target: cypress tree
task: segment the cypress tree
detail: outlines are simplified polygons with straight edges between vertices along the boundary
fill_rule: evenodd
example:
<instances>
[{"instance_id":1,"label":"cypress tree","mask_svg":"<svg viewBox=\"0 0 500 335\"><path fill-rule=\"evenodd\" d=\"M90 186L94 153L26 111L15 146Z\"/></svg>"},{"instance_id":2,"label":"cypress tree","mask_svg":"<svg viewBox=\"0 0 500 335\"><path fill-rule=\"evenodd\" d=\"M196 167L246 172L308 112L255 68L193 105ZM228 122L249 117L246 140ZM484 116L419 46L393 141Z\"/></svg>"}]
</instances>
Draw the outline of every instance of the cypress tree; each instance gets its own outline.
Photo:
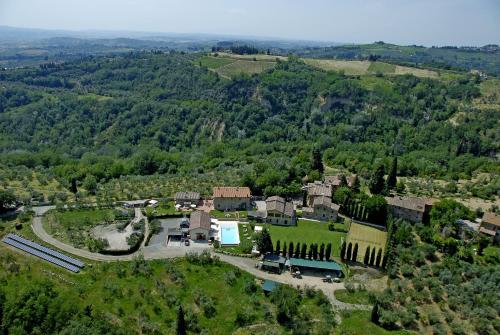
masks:
<instances>
[{"instance_id":1,"label":"cypress tree","mask_svg":"<svg viewBox=\"0 0 500 335\"><path fill-rule=\"evenodd\" d=\"M358 247L358 243L356 243L354 247L351 260L355 262L357 261Z\"/></svg>"},{"instance_id":2,"label":"cypress tree","mask_svg":"<svg viewBox=\"0 0 500 335\"><path fill-rule=\"evenodd\" d=\"M288 247L288 257L291 258L293 257L294 247L293 242L290 242L289 246Z\"/></svg>"},{"instance_id":3,"label":"cypress tree","mask_svg":"<svg viewBox=\"0 0 500 335\"><path fill-rule=\"evenodd\" d=\"M345 241L342 243L340 255L342 261L345 261L346 246L346 242Z\"/></svg>"},{"instance_id":4,"label":"cypress tree","mask_svg":"<svg viewBox=\"0 0 500 335\"><path fill-rule=\"evenodd\" d=\"M328 261L330 260L332 248L332 244L330 243L328 243L326 247L325 255L325 259Z\"/></svg>"},{"instance_id":5,"label":"cypress tree","mask_svg":"<svg viewBox=\"0 0 500 335\"><path fill-rule=\"evenodd\" d=\"M314 260L317 260L318 256L318 246L316 243L312 245L312 256Z\"/></svg>"},{"instance_id":6,"label":"cypress tree","mask_svg":"<svg viewBox=\"0 0 500 335\"><path fill-rule=\"evenodd\" d=\"M371 252L370 261L370 265L372 265L373 266L375 262L375 258L376 254L375 248L373 248Z\"/></svg>"},{"instance_id":7,"label":"cypress tree","mask_svg":"<svg viewBox=\"0 0 500 335\"><path fill-rule=\"evenodd\" d=\"M186 329L187 329L183 311L182 306L179 306L177 318L177 322L176 327L177 335L186 335L187 333Z\"/></svg>"},{"instance_id":8,"label":"cypress tree","mask_svg":"<svg viewBox=\"0 0 500 335\"><path fill-rule=\"evenodd\" d=\"M322 262L324 260L325 250L325 245L323 242L320 246L319 251L319 258Z\"/></svg>"},{"instance_id":9,"label":"cypress tree","mask_svg":"<svg viewBox=\"0 0 500 335\"><path fill-rule=\"evenodd\" d=\"M307 254L307 245L304 243L302 243L301 248L301 252L300 257L303 259L305 259Z\"/></svg>"},{"instance_id":10,"label":"cypress tree","mask_svg":"<svg viewBox=\"0 0 500 335\"><path fill-rule=\"evenodd\" d=\"M313 247L314 245L311 243L308 250L308 259L312 259Z\"/></svg>"},{"instance_id":11,"label":"cypress tree","mask_svg":"<svg viewBox=\"0 0 500 335\"><path fill-rule=\"evenodd\" d=\"M394 157L391 164L388 174L387 183L387 188L390 189L394 189L397 183L397 157Z\"/></svg>"},{"instance_id":12,"label":"cypress tree","mask_svg":"<svg viewBox=\"0 0 500 335\"><path fill-rule=\"evenodd\" d=\"M281 250L280 245L280 240L277 240L276 245L275 254L278 255L279 255Z\"/></svg>"},{"instance_id":13,"label":"cypress tree","mask_svg":"<svg viewBox=\"0 0 500 335\"><path fill-rule=\"evenodd\" d=\"M300 256L300 249L301 251L300 247L301 249L300 243L297 243L296 247L295 248L294 256L295 258L299 258Z\"/></svg>"},{"instance_id":14,"label":"cypress tree","mask_svg":"<svg viewBox=\"0 0 500 335\"><path fill-rule=\"evenodd\" d=\"M370 248L371 247L367 246L364 257L364 264L367 265L369 264L370 252Z\"/></svg>"},{"instance_id":15,"label":"cypress tree","mask_svg":"<svg viewBox=\"0 0 500 335\"><path fill-rule=\"evenodd\" d=\"M318 149L320 148L315 147L312 152L312 162L311 166L312 170L316 170L320 172L320 174L323 174L324 170L322 159L322 155L320 150Z\"/></svg>"},{"instance_id":16,"label":"cypress tree","mask_svg":"<svg viewBox=\"0 0 500 335\"><path fill-rule=\"evenodd\" d=\"M380 164L372 175L372 176L369 183L369 188L371 193L374 194L380 194L384 191L385 183L384 179L385 169L383 164Z\"/></svg>"},{"instance_id":17,"label":"cypress tree","mask_svg":"<svg viewBox=\"0 0 500 335\"><path fill-rule=\"evenodd\" d=\"M378 267L380 267L381 263L382 255L382 249L379 249L377 255L375 265Z\"/></svg>"},{"instance_id":18,"label":"cypress tree","mask_svg":"<svg viewBox=\"0 0 500 335\"><path fill-rule=\"evenodd\" d=\"M360 183L359 179L357 175L355 175L352 183L351 188L354 193L359 193L360 191Z\"/></svg>"},{"instance_id":19,"label":"cypress tree","mask_svg":"<svg viewBox=\"0 0 500 335\"><path fill-rule=\"evenodd\" d=\"M349 243L348 247L347 245L347 249L346 256L345 256L347 261L350 261L351 260L352 252L352 243Z\"/></svg>"},{"instance_id":20,"label":"cypress tree","mask_svg":"<svg viewBox=\"0 0 500 335\"><path fill-rule=\"evenodd\" d=\"M282 254L284 258L285 257L287 256L287 245L285 241L283 244Z\"/></svg>"}]
</instances>

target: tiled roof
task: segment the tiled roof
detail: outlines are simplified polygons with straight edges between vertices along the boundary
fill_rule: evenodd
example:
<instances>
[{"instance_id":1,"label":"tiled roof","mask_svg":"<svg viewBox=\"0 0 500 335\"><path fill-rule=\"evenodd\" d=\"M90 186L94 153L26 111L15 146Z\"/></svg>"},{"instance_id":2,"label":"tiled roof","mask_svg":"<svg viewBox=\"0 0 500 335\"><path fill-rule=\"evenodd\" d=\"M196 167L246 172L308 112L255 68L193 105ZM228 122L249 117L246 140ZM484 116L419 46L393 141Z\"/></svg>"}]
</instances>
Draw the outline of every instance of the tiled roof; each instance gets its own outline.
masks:
<instances>
[{"instance_id":1,"label":"tiled roof","mask_svg":"<svg viewBox=\"0 0 500 335\"><path fill-rule=\"evenodd\" d=\"M403 208L415 211L424 212L425 210L425 205L428 205L432 203L427 199L415 197L406 197L397 196L393 197L385 197L387 203L391 206Z\"/></svg>"},{"instance_id":2,"label":"tiled roof","mask_svg":"<svg viewBox=\"0 0 500 335\"><path fill-rule=\"evenodd\" d=\"M182 192L177 192L175 195L175 199L180 199L195 200L199 200L200 198L200 194L197 192L184 191Z\"/></svg>"},{"instance_id":3,"label":"tiled roof","mask_svg":"<svg viewBox=\"0 0 500 335\"><path fill-rule=\"evenodd\" d=\"M203 211L195 211L191 213L190 218L190 224L189 229L191 230L197 228L203 228L209 230L210 230L211 225L211 221L210 216L209 214Z\"/></svg>"},{"instance_id":4,"label":"tiled roof","mask_svg":"<svg viewBox=\"0 0 500 335\"><path fill-rule=\"evenodd\" d=\"M488 212L484 214L482 221L483 222L495 225L495 226L500 227L500 216L495 214L496 213Z\"/></svg>"},{"instance_id":5,"label":"tiled roof","mask_svg":"<svg viewBox=\"0 0 500 335\"><path fill-rule=\"evenodd\" d=\"M329 184L325 184L310 183L307 187L309 196L326 196L331 197L332 193L332 186Z\"/></svg>"},{"instance_id":6,"label":"tiled roof","mask_svg":"<svg viewBox=\"0 0 500 335\"><path fill-rule=\"evenodd\" d=\"M216 198L250 198L251 195L250 190L248 187L214 187L213 190L213 197Z\"/></svg>"},{"instance_id":7,"label":"tiled roof","mask_svg":"<svg viewBox=\"0 0 500 335\"><path fill-rule=\"evenodd\" d=\"M293 216L294 212L294 207L292 202L287 202L284 198L277 196L273 196L266 199L266 209L269 211L276 211L290 217Z\"/></svg>"},{"instance_id":8,"label":"tiled roof","mask_svg":"<svg viewBox=\"0 0 500 335\"><path fill-rule=\"evenodd\" d=\"M340 206L334 203L332 203L332 201L330 197L322 196L314 199L313 204L314 207L321 205L331 208L337 211L339 210Z\"/></svg>"}]
</instances>

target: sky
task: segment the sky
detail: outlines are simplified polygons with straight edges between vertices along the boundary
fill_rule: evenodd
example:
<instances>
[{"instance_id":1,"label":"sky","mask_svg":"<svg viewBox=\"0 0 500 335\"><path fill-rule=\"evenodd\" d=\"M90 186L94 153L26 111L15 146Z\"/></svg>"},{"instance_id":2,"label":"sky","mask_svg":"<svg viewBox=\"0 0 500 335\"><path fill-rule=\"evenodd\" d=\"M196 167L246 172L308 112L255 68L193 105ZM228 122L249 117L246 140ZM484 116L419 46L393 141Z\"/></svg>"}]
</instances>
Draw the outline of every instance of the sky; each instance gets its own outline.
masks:
<instances>
[{"instance_id":1,"label":"sky","mask_svg":"<svg viewBox=\"0 0 500 335\"><path fill-rule=\"evenodd\" d=\"M349 43L369 43L380 40L397 44L478 46L492 43L500 44L500 0L0 0L0 24L17 27L74 30L101 30L179 33L197 33L238 35Z\"/></svg>"}]
</instances>

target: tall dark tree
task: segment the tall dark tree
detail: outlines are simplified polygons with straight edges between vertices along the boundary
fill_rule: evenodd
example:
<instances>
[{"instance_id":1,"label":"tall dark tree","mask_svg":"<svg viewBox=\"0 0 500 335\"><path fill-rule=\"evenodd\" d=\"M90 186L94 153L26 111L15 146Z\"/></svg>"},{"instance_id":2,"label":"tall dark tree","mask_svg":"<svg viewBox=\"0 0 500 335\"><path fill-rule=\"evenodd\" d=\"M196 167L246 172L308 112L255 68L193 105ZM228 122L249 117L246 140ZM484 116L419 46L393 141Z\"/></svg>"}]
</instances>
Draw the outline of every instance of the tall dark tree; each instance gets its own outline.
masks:
<instances>
[{"instance_id":1,"label":"tall dark tree","mask_svg":"<svg viewBox=\"0 0 500 335\"><path fill-rule=\"evenodd\" d=\"M346 255L345 257L347 261L350 261L352 256L352 243L349 243L347 247Z\"/></svg>"},{"instance_id":2,"label":"tall dark tree","mask_svg":"<svg viewBox=\"0 0 500 335\"><path fill-rule=\"evenodd\" d=\"M319 250L318 256L319 256L320 261L323 261L324 260L325 252L325 244L323 243L321 243Z\"/></svg>"},{"instance_id":3,"label":"tall dark tree","mask_svg":"<svg viewBox=\"0 0 500 335\"><path fill-rule=\"evenodd\" d=\"M340 187L347 187L348 185L347 179L345 175L344 174L340 174L339 179L340 177Z\"/></svg>"},{"instance_id":4,"label":"tall dark tree","mask_svg":"<svg viewBox=\"0 0 500 335\"><path fill-rule=\"evenodd\" d=\"M257 238L257 245L261 253L264 254L268 252L273 252L273 247L271 237L267 228L264 228Z\"/></svg>"},{"instance_id":5,"label":"tall dark tree","mask_svg":"<svg viewBox=\"0 0 500 335\"><path fill-rule=\"evenodd\" d=\"M184 313L182 306L179 306L177 317L176 330L177 335L186 335L187 333L187 328Z\"/></svg>"},{"instance_id":6,"label":"tall dark tree","mask_svg":"<svg viewBox=\"0 0 500 335\"><path fill-rule=\"evenodd\" d=\"M354 247L351 260L355 262L357 261L358 247L358 243L356 243Z\"/></svg>"},{"instance_id":7,"label":"tall dark tree","mask_svg":"<svg viewBox=\"0 0 500 335\"><path fill-rule=\"evenodd\" d=\"M379 249L376 257L375 265L378 267L380 267L382 258L382 249Z\"/></svg>"},{"instance_id":8,"label":"tall dark tree","mask_svg":"<svg viewBox=\"0 0 500 335\"><path fill-rule=\"evenodd\" d=\"M300 258L305 259L307 255L307 247L306 243L302 243L301 248Z\"/></svg>"},{"instance_id":9,"label":"tall dark tree","mask_svg":"<svg viewBox=\"0 0 500 335\"><path fill-rule=\"evenodd\" d=\"M385 168L383 164L380 164L372 175L369 184L369 188L371 193L374 194L381 194L384 190L385 185L384 176L385 172Z\"/></svg>"},{"instance_id":10,"label":"tall dark tree","mask_svg":"<svg viewBox=\"0 0 500 335\"><path fill-rule=\"evenodd\" d=\"M355 193L359 193L360 191L360 184L359 177L356 175L354 175L351 186L351 190Z\"/></svg>"},{"instance_id":11,"label":"tall dark tree","mask_svg":"<svg viewBox=\"0 0 500 335\"><path fill-rule=\"evenodd\" d=\"M365 265L369 265L370 253L370 248L371 247L367 246L364 257L364 263Z\"/></svg>"},{"instance_id":12,"label":"tall dark tree","mask_svg":"<svg viewBox=\"0 0 500 335\"><path fill-rule=\"evenodd\" d=\"M397 181L397 157L394 157L391 163L391 165L388 173L387 184L387 188L389 189L393 189L396 187Z\"/></svg>"},{"instance_id":13,"label":"tall dark tree","mask_svg":"<svg viewBox=\"0 0 500 335\"><path fill-rule=\"evenodd\" d=\"M344 241L341 246L340 256L343 261L346 259L346 242Z\"/></svg>"},{"instance_id":14,"label":"tall dark tree","mask_svg":"<svg viewBox=\"0 0 500 335\"><path fill-rule=\"evenodd\" d=\"M287 255L287 244L285 241L283 244L282 253L283 257L286 257Z\"/></svg>"},{"instance_id":15,"label":"tall dark tree","mask_svg":"<svg viewBox=\"0 0 500 335\"><path fill-rule=\"evenodd\" d=\"M375 262L376 252L374 247L371 252L370 261L370 263L369 264L373 266Z\"/></svg>"},{"instance_id":16,"label":"tall dark tree","mask_svg":"<svg viewBox=\"0 0 500 335\"><path fill-rule=\"evenodd\" d=\"M294 250L294 246L293 242L290 242L289 246L288 247L288 258L292 258L293 256Z\"/></svg>"},{"instance_id":17,"label":"tall dark tree","mask_svg":"<svg viewBox=\"0 0 500 335\"><path fill-rule=\"evenodd\" d=\"M312 156L311 169L320 172L320 174L323 174L324 170L324 168L322 158L322 154L319 148L315 147L312 152Z\"/></svg>"},{"instance_id":18,"label":"tall dark tree","mask_svg":"<svg viewBox=\"0 0 500 335\"><path fill-rule=\"evenodd\" d=\"M280 239L279 241L278 239L276 243L275 254L278 255L279 255L281 251Z\"/></svg>"},{"instance_id":19,"label":"tall dark tree","mask_svg":"<svg viewBox=\"0 0 500 335\"><path fill-rule=\"evenodd\" d=\"M296 258L300 258L301 256L301 247L300 243L297 243L295 247L294 256Z\"/></svg>"},{"instance_id":20,"label":"tall dark tree","mask_svg":"<svg viewBox=\"0 0 500 335\"><path fill-rule=\"evenodd\" d=\"M312 258L315 260L317 260L318 256L318 246L315 242L312 246Z\"/></svg>"},{"instance_id":21,"label":"tall dark tree","mask_svg":"<svg viewBox=\"0 0 500 335\"><path fill-rule=\"evenodd\" d=\"M74 176L72 179L71 177L70 184L70 191L74 194L76 194L78 191L77 184L77 180Z\"/></svg>"},{"instance_id":22,"label":"tall dark tree","mask_svg":"<svg viewBox=\"0 0 500 335\"><path fill-rule=\"evenodd\" d=\"M308 259L312 259L313 251L314 244L311 243L308 250Z\"/></svg>"},{"instance_id":23,"label":"tall dark tree","mask_svg":"<svg viewBox=\"0 0 500 335\"><path fill-rule=\"evenodd\" d=\"M328 243L326 247L325 254L325 259L328 261L330 261L332 248L332 244L330 243Z\"/></svg>"}]
</instances>

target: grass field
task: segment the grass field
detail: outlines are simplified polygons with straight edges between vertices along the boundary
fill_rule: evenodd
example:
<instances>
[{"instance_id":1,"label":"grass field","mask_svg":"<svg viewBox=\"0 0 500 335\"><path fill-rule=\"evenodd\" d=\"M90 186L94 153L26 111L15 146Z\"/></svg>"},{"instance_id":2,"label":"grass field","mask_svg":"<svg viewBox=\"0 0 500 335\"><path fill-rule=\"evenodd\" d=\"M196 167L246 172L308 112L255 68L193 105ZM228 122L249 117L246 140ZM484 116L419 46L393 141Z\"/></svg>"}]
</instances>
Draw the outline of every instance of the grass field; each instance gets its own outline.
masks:
<instances>
[{"instance_id":1,"label":"grass field","mask_svg":"<svg viewBox=\"0 0 500 335\"><path fill-rule=\"evenodd\" d=\"M91 229L97 225L107 222L110 223L114 221L115 217L112 209L77 209L69 211L51 211L44 216L42 223L45 230L54 237L64 242L69 243L77 247L83 247Z\"/></svg>"},{"instance_id":2,"label":"grass field","mask_svg":"<svg viewBox=\"0 0 500 335\"><path fill-rule=\"evenodd\" d=\"M357 261L362 262L364 258L365 252L368 246L372 251L375 246L377 254L379 249L382 249L382 254L384 253L386 244L387 236L387 232L368 226L356 223L352 223L347 238L347 244L352 243L352 247L354 248L355 244L358 244L358 248Z\"/></svg>"},{"instance_id":3,"label":"grass field","mask_svg":"<svg viewBox=\"0 0 500 335\"><path fill-rule=\"evenodd\" d=\"M369 292L367 291L357 291L351 292L341 289L343 290L336 290L334 293L337 300L347 303L356 304L363 304L367 305L370 304Z\"/></svg>"},{"instance_id":4,"label":"grass field","mask_svg":"<svg viewBox=\"0 0 500 335\"><path fill-rule=\"evenodd\" d=\"M216 72L223 76L228 77L233 77L242 73L247 74L251 74L260 73L264 71L274 67L276 63L274 62L264 61L242 60L238 60L225 65L220 67L216 69Z\"/></svg>"},{"instance_id":5,"label":"grass field","mask_svg":"<svg viewBox=\"0 0 500 335\"><path fill-rule=\"evenodd\" d=\"M201 65L207 67L211 69L216 69L222 66L235 62L235 60L233 59L228 58L224 57L216 57L206 56L201 58L199 61Z\"/></svg>"},{"instance_id":6,"label":"grass field","mask_svg":"<svg viewBox=\"0 0 500 335\"><path fill-rule=\"evenodd\" d=\"M41 280L51 286L57 294L58 303L70 305L80 311L91 302L93 316L103 312L112 323L139 334L173 334L179 303L183 306L189 324L193 327L189 333L226 334L253 334L273 330L273 334L287 333L276 321L276 306L264 294L260 288L260 282L246 272L242 272L230 265L220 262L210 265L200 265L191 263L184 259L145 262L140 260L129 262L91 263L79 274L74 274L28 255L17 252L0 245L0 280L8 301L16 300L31 287L39 285ZM301 314L313 315L315 320L311 325L311 331L316 334L317 328L329 322L316 298L303 295L299 309ZM246 315L249 320L246 325L238 326L235 321L238 313ZM256 291L247 293L245 289L252 282L257 284ZM156 332L145 332L145 329L156 329Z\"/></svg>"},{"instance_id":7,"label":"grass field","mask_svg":"<svg viewBox=\"0 0 500 335\"><path fill-rule=\"evenodd\" d=\"M299 220L297 226L279 226L267 224L265 226L269 229L274 246L279 239L282 247L284 242L288 243L293 242L295 246L298 243L307 243L308 247L312 243L319 243L317 244L326 243L332 243L332 255L338 258L340 254L341 238L345 238L346 234L341 232L333 232L328 230L328 224L313 221Z\"/></svg>"},{"instance_id":8,"label":"grass field","mask_svg":"<svg viewBox=\"0 0 500 335\"><path fill-rule=\"evenodd\" d=\"M176 210L175 206L175 202L172 201L168 202L160 201L157 207L153 208L154 207L146 207L145 211L147 215L159 216L172 215L181 215L182 213Z\"/></svg>"},{"instance_id":9,"label":"grass field","mask_svg":"<svg viewBox=\"0 0 500 335\"><path fill-rule=\"evenodd\" d=\"M381 62L371 62L370 66L368 68L368 72L375 73L390 74L395 73L396 67L394 64L385 63Z\"/></svg>"},{"instance_id":10,"label":"grass field","mask_svg":"<svg viewBox=\"0 0 500 335\"><path fill-rule=\"evenodd\" d=\"M386 330L374 324L370 320L371 311L347 311L342 313L342 321L341 325L337 328L334 334L339 335L343 334L356 335L363 335L367 334L374 335L408 335L416 333L405 331L392 331Z\"/></svg>"},{"instance_id":11,"label":"grass field","mask_svg":"<svg viewBox=\"0 0 500 335\"><path fill-rule=\"evenodd\" d=\"M346 61L342 60L320 59L304 59L305 63L310 65L327 71L343 71L347 75L362 75L367 73L370 63L366 61Z\"/></svg>"}]
</instances>

